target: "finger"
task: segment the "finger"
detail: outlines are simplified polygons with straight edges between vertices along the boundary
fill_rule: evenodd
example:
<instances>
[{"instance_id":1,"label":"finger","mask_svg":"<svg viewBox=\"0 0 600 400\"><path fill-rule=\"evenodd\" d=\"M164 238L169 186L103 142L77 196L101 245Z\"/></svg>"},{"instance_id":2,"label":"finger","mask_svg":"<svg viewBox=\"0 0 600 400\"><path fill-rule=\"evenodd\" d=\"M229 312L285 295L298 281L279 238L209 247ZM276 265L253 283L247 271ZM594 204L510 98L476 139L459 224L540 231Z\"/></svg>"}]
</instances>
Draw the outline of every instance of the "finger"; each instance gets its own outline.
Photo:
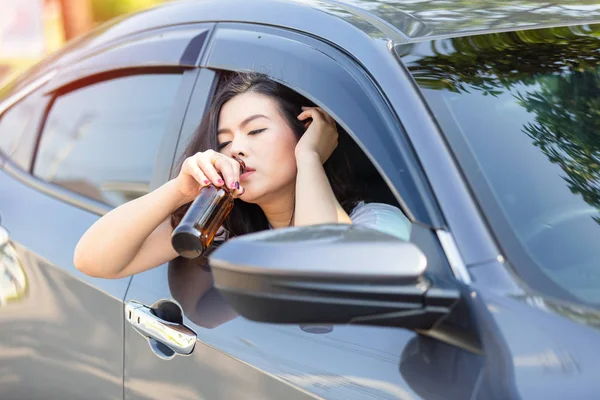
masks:
<instances>
[{"instance_id":1,"label":"finger","mask_svg":"<svg viewBox=\"0 0 600 400\"><path fill-rule=\"evenodd\" d=\"M316 106L315 111L325 122L330 123L334 120L329 116L330 115L321 108L317 107Z\"/></svg>"},{"instance_id":2,"label":"finger","mask_svg":"<svg viewBox=\"0 0 600 400\"><path fill-rule=\"evenodd\" d=\"M232 163L233 175L233 180L236 182L236 186L239 186L240 184L239 182L241 178L241 173L244 173L241 169L241 164L235 158L231 158Z\"/></svg>"},{"instance_id":3,"label":"finger","mask_svg":"<svg viewBox=\"0 0 600 400\"><path fill-rule=\"evenodd\" d=\"M240 188L235 190L233 193L234 198L238 198L242 196L244 194L245 190L245 188L243 188L240 184Z\"/></svg>"},{"instance_id":4,"label":"finger","mask_svg":"<svg viewBox=\"0 0 600 400\"><path fill-rule=\"evenodd\" d=\"M312 118L314 122L314 120L323 120L323 116L317 111L314 109L310 109L303 111L298 117L299 120L303 120L308 118Z\"/></svg>"},{"instance_id":5,"label":"finger","mask_svg":"<svg viewBox=\"0 0 600 400\"><path fill-rule=\"evenodd\" d=\"M297 118L297 119L302 120L306 120L304 119L310 118L310 112L308 111L304 111L298 115Z\"/></svg>"},{"instance_id":6,"label":"finger","mask_svg":"<svg viewBox=\"0 0 600 400\"><path fill-rule=\"evenodd\" d=\"M305 112L315 110L318 108L316 107L307 107L304 106L300 108Z\"/></svg>"},{"instance_id":7,"label":"finger","mask_svg":"<svg viewBox=\"0 0 600 400\"><path fill-rule=\"evenodd\" d=\"M197 164L195 158L190 158L188 161L188 169L189 173L202 187L207 185L210 184L210 181L202 171Z\"/></svg>"},{"instance_id":8,"label":"finger","mask_svg":"<svg viewBox=\"0 0 600 400\"><path fill-rule=\"evenodd\" d=\"M323 117L327 122L333 125L335 125L336 122L334 118L329 115L326 111L321 108L316 108L316 109Z\"/></svg>"},{"instance_id":9,"label":"finger","mask_svg":"<svg viewBox=\"0 0 600 400\"><path fill-rule=\"evenodd\" d=\"M199 167L208 179L215 185L220 187L224 185L223 179L213 164L211 158L213 155L209 153L202 153L197 155L196 160Z\"/></svg>"},{"instance_id":10,"label":"finger","mask_svg":"<svg viewBox=\"0 0 600 400\"><path fill-rule=\"evenodd\" d=\"M239 179L234 172L234 162L237 166L239 172L239 164L234 160L228 157L219 157L214 164L215 168L219 171L225 182L226 187L230 189L236 189L238 184Z\"/></svg>"}]
</instances>

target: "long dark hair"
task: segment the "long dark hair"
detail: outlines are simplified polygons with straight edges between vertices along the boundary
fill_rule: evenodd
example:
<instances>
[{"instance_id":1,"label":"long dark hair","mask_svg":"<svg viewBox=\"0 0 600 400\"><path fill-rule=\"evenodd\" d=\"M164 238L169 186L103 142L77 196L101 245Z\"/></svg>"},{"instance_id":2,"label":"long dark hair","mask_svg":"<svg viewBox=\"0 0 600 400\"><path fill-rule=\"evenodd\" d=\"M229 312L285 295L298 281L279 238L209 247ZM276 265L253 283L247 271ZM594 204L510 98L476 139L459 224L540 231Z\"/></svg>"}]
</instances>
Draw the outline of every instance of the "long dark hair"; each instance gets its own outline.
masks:
<instances>
[{"instance_id":1,"label":"long dark hair","mask_svg":"<svg viewBox=\"0 0 600 400\"><path fill-rule=\"evenodd\" d=\"M217 139L218 119L222 106L229 100L238 95L249 92L265 95L275 100L279 106L279 110L299 139L305 131L304 122L297 119L302 106L315 106L313 103L295 91L270 79L265 75L257 73L234 73L228 78L223 80L207 112L196 130L192 139L173 173L178 173L184 160L197 153L210 149L217 150ZM324 165L324 169L328 178L335 196L345 211L349 214L358 201L358 196L353 188L351 166L349 161L343 149L345 143L352 139L338 126L339 138L337 147ZM224 226L232 237L267 229L269 225L265 215L259 206L236 199L234 206L226 221ZM189 207L188 203L175 211L171 216L171 225L176 227Z\"/></svg>"}]
</instances>

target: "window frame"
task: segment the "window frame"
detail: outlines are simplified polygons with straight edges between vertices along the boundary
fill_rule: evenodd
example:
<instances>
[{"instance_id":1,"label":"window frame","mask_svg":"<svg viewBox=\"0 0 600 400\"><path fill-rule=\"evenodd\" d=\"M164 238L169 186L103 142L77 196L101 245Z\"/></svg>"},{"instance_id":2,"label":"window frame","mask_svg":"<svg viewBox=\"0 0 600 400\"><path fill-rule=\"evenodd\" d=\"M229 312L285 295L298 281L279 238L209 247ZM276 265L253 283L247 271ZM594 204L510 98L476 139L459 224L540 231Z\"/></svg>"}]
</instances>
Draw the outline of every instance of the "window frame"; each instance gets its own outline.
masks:
<instances>
[{"instance_id":1,"label":"window frame","mask_svg":"<svg viewBox=\"0 0 600 400\"><path fill-rule=\"evenodd\" d=\"M200 23L164 27L135 33L106 42L101 48L90 48L79 53L77 61L71 60L69 53L63 57L64 61L58 60L47 73L49 78L44 80L46 73L40 79L36 78L15 93L34 85L39 80L43 80L43 84L38 86L38 90L45 90L35 130L27 144L28 168L25 170L11 160L7 155L1 154L0 167L15 178L39 191L77 207L101 216L115 208L106 204L42 179L33 175L36 156L47 119L57 94L69 89L88 86L98 82L125 76L144 74L165 73L177 73L182 75L167 126L162 138L159 150L150 181L150 192L168 179L180 132L195 82L199 73L198 62L214 24L210 23ZM163 45L157 50L157 44Z\"/></svg>"},{"instance_id":2,"label":"window frame","mask_svg":"<svg viewBox=\"0 0 600 400\"><path fill-rule=\"evenodd\" d=\"M200 62L200 67L215 71L252 71L261 72L295 90L321 106L334 117L364 152L395 196L403 212L412 222L430 228L445 226L444 220L421 167L399 120L385 97L368 72L350 55L340 49L313 37L286 29L268 26L229 22L217 24ZM321 83L313 82L307 72L294 71L295 75L282 78L279 74L286 68L306 68L309 64L313 70L319 65L330 73L334 68L343 72L347 83L351 84L355 94L361 94L353 100L376 115L380 128L375 136L357 128L357 121L365 120L346 112L344 117L337 113L347 105L344 101L329 96ZM398 191L412 194L417 199L410 207ZM298 49L303 55L292 61L288 57L295 56ZM298 60L305 64L301 67L292 66ZM405 180L410 180L411 190L407 190ZM385 165L380 162L386 156ZM360 109L353 104L354 111ZM321 59L315 61L315 55ZM323 67L321 63L330 63ZM266 64L267 68L259 67Z\"/></svg>"},{"instance_id":3,"label":"window frame","mask_svg":"<svg viewBox=\"0 0 600 400\"><path fill-rule=\"evenodd\" d=\"M106 71L96 75L82 77L81 79L47 93L50 98L44 111L43 117L37 133L28 173L30 177L29 184L35 182L34 186L39 190L79 207L102 216L114 208L114 207L63 187L55 183L45 181L33 173L40 146L48 118L56 100L65 94L99 83L122 77L140 76L159 73L166 73L181 74L181 80L177 89L173 107L165 130L162 136L156 160L149 183L151 190L158 186L157 180L160 176L159 171L166 168L170 164L175 147L172 143L176 142L183 117L183 111L187 106L189 95L197 74L198 70L177 71L171 68L158 67L154 68L135 68L113 71Z\"/></svg>"},{"instance_id":4,"label":"window frame","mask_svg":"<svg viewBox=\"0 0 600 400\"><path fill-rule=\"evenodd\" d=\"M250 68L239 67L238 62L247 55L251 56L245 61L251 63L255 56L250 48L240 54L228 48L226 43L219 43L219 34L217 30L213 35L201 62L201 71L188 108L192 111L186 114L178 143L173 166L177 165L203 116L208 108L218 86L221 72L244 71L266 72ZM455 270L449 263L444 250L436 234L434 227L418 219L412 219L411 241L418 245L432 262L428 274L440 284L452 285L457 281ZM410 151L411 147L408 143L397 140L398 132L402 127L391 108L382 95L376 91L376 85L371 81L359 64L354 63L350 56L342 53L325 43L316 41L320 46L317 51L325 52L329 49L337 56L336 63L340 57L346 62L338 64L339 69L352 69L354 73L365 79L361 84L370 85L373 90L363 102L374 101L378 103L380 113L385 115L391 123L391 128L386 138L395 140L393 144L398 151L393 151L393 155L403 155ZM316 39L283 29L235 23L223 23L218 26L238 28L243 27L245 31L259 34L265 31L275 34L284 44L290 36L302 44L314 47ZM385 171L378 167L368 144L364 146L357 142L369 160L373 163L381 177L393 193L395 187L385 177ZM304 88L300 88L266 73L272 78L301 93L330 112L330 108ZM276 46L270 50L269 63L275 58L285 59L286 53ZM211 49L218 46L222 55L226 56L228 62L211 60ZM408 161L413 169L422 173L421 168L413 154ZM336 116L337 120L353 139L357 140L343 120ZM435 208L429 212L436 212L435 198L429 196L430 206ZM418 174L412 179L423 179L422 175ZM423 180L420 185L428 185ZM426 190L424 196L431 195ZM398 148L405 145L404 151ZM236 54L232 58L227 54ZM240 42L244 47L248 44ZM329 53L328 58L334 58ZM436 215L433 220L441 216ZM273 54L279 52L278 56Z\"/></svg>"},{"instance_id":5,"label":"window frame","mask_svg":"<svg viewBox=\"0 0 600 400\"><path fill-rule=\"evenodd\" d=\"M39 132L39 127L43 117L43 112L46 108L49 100L48 97L43 95L44 86L56 75L56 70L50 70L23 87L8 95L0 101L0 123L1 125L5 115L32 96L39 96L36 106L36 111L32 117L35 120L31 131L21 132L19 139L21 143L15 154L7 154L4 150L0 149L0 160L2 160L0 167L5 163L10 163L12 167L29 169L33 155L33 148ZM17 162L15 158L21 159Z\"/></svg>"}]
</instances>

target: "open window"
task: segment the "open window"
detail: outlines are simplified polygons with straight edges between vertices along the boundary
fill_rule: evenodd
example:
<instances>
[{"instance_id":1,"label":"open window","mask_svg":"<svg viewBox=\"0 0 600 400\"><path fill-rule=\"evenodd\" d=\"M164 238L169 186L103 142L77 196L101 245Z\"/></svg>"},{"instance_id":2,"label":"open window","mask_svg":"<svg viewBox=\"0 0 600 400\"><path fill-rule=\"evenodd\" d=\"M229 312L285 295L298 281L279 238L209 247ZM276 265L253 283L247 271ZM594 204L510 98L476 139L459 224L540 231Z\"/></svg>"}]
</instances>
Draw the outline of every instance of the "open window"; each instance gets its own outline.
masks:
<instances>
[{"instance_id":1,"label":"open window","mask_svg":"<svg viewBox=\"0 0 600 400\"><path fill-rule=\"evenodd\" d=\"M352 189L356 194L357 198L368 203L374 202L386 204L401 208L400 204L376 167L356 141L344 128L345 124L341 124L336 119L339 136L339 143L332 157L339 157L343 159L339 162L348 162L350 166L349 170ZM219 91L224 84L235 74L235 71L225 70L217 70L217 79L215 93ZM316 106L326 109L329 108L327 104L321 103L313 97L308 95L309 101L316 102Z\"/></svg>"},{"instance_id":2,"label":"open window","mask_svg":"<svg viewBox=\"0 0 600 400\"><path fill-rule=\"evenodd\" d=\"M353 168L353 182L364 201L384 203L400 208L412 223L410 241L403 241L378 232L335 226L282 229L241 236L227 241L209 256L217 290L225 295L236 311L248 318L264 322L307 323L352 323L408 327L415 329L429 329L443 319L458 302L459 294L440 244L432 229L430 211L436 207L424 188L425 184L410 145L404 141L402 128L375 83L349 56L321 42L296 33L267 27L246 26L239 24L219 24L200 63L206 80L200 79L197 85L203 94L204 102L197 101L205 110L222 83L234 72L259 72L299 93L326 111L337 121L340 137L338 149L348 156ZM179 268L178 263L171 263L170 280L189 283L210 291L211 285L199 285L191 276L192 268ZM191 131L184 121L177 159L190 138ZM204 294L193 288L186 296L201 300ZM186 311L193 320L197 307ZM186 120L198 121L199 117L188 114ZM181 300L182 304L191 303L187 297ZM318 243L323 236L331 240ZM203 108L188 108L196 113ZM358 312L365 318L355 318ZM356 285L357 280L367 285Z\"/></svg>"},{"instance_id":3,"label":"open window","mask_svg":"<svg viewBox=\"0 0 600 400\"><path fill-rule=\"evenodd\" d=\"M272 79L295 90L327 111L339 124L350 140L341 144L347 147L349 156L356 164L356 170L366 187L365 191L372 193L376 200L398 205L411 221L418 221L426 225L432 225L430 211L437 207L425 190L424 180L410 146L399 131L401 126L374 82L348 55L322 42L293 32L267 27L259 27L240 24L221 24L215 31L200 66L216 71L253 71L266 74Z\"/></svg>"}]
</instances>

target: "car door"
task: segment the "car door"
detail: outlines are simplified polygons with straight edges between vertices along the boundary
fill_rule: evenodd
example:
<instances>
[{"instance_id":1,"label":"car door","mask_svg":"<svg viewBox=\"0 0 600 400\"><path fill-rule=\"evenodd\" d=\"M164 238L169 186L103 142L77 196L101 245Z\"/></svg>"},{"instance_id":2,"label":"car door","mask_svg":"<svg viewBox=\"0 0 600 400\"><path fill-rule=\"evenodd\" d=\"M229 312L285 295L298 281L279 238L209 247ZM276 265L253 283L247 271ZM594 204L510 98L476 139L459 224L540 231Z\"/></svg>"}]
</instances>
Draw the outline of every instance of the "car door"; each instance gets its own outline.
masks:
<instances>
[{"instance_id":1,"label":"car door","mask_svg":"<svg viewBox=\"0 0 600 400\"><path fill-rule=\"evenodd\" d=\"M79 238L101 215L118 205L147 193L156 179L155 172L171 164L183 116L197 72L193 66L199 53L198 38L203 39L206 29L195 28L187 31L174 28L126 38L77 61L71 61L58 72L51 72L41 81L30 86L32 93L23 93L24 98L13 102L0 118L1 148L7 160L0 173L0 395L2 399L123 398L123 301L131 278L111 280L93 278L80 273L73 265L73 253Z\"/></svg>"},{"instance_id":2,"label":"car door","mask_svg":"<svg viewBox=\"0 0 600 400\"><path fill-rule=\"evenodd\" d=\"M250 321L238 316L213 287L210 270L178 260L134 276L125 301L134 318L127 317L132 326L125 329L125 398L225 399L240 398L302 398L311 397L339 399L377 398L471 398L484 359L476 352L404 329L358 326L310 325L306 326L263 324ZM177 150L178 157L190 139L213 93L221 71L259 71L297 90L326 109L361 146L385 177L393 193L398 193L404 210L414 222L411 239L425 252L432 267L430 274L439 280L455 280L440 244L429 226L436 206L427 190L406 142L398 138L401 129L373 82L348 56L324 43L300 34L279 29L238 24L219 24L202 59L202 71L198 80L182 130ZM168 339L169 323L177 325L185 340L196 339L193 349L181 347L175 340ZM135 312L142 309L153 314L148 326L159 326L163 336L140 328ZM464 323L466 333L474 328Z\"/></svg>"}]
</instances>

